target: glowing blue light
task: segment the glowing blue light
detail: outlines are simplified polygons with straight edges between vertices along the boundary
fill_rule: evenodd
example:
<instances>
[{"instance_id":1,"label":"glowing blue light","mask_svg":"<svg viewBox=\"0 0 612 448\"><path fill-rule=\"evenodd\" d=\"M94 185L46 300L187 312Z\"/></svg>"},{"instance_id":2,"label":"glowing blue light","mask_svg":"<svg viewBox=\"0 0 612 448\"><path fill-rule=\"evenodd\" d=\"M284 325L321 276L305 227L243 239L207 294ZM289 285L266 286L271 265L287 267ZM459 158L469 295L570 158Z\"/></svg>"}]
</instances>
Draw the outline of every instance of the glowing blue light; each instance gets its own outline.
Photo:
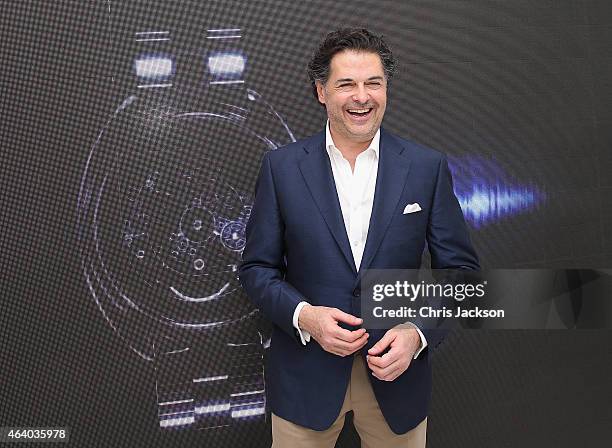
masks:
<instances>
[{"instance_id":1,"label":"glowing blue light","mask_svg":"<svg viewBox=\"0 0 612 448\"><path fill-rule=\"evenodd\" d=\"M493 160L475 156L458 158L449 156L449 167L453 176L454 184L454 190L467 221L475 227L479 227L512 216L528 212L536 208L545 201L546 195L542 190L532 183L521 182L509 175Z\"/></svg>"},{"instance_id":2,"label":"glowing blue light","mask_svg":"<svg viewBox=\"0 0 612 448\"><path fill-rule=\"evenodd\" d=\"M168 57L152 56L144 56L146 57L141 57L135 60L134 65L136 74L139 78L154 79L166 79L172 76L173 72L173 63L172 59Z\"/></svg>"},{"instance_id":3,"label":"glowing blue light","mask_svg":"<svg viewBox=\"0 0 612 448\"><path fill-rule=\"evenodd\" d=\"M209 73L216 79L221 78L229 78L233 79L241 77L246 67L246 57L239 53L213 53L207 57L207 65Z\"/></svg>"}]
</instances>

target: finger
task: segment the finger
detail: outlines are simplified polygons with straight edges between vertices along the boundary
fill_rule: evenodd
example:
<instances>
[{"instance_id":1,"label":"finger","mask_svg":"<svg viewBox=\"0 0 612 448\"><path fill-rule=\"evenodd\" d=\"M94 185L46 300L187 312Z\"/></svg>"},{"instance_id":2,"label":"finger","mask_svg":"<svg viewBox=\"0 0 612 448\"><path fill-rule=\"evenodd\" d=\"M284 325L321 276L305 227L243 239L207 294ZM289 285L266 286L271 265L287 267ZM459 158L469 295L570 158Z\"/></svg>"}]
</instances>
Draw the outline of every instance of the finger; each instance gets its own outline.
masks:
<instances>
[{"instance_id":1,"label":"finger","mask_svg":"<svg viewBox=\"0 0 612 448\"><path fill-rule=\"evenodd\" d=\"M381 369L375 366L369 366L372 373L375 377L382 380L384 375Z\"/></svg>"},{"instance_id":2,"label":"finger","mask_svg":"<svg viewBox=\"0 0 612 448\"><path fill-rule=\"evenodd\" d=\"M363 321L362 319L352 315L344 312L336 308L333 308L331 314L332 317L338 321L346 323L350 325L360 325Z\"/></svg>"},{"instance_id":3,"label":"finger","mask_svg":"<svg viewBox=\"0 0 612 448\"><path fill-rule=\"evenodd\" d=\"M366 333L366 329L362 328L352 331L344 329L338 326L333 332L333 336L337 338L350 343L355 341L359 339Z\"/></svg>"},{"instance_id":4,"label":"finger","mask_svg":"<svg viewBox=\"0 0 612 448\"><path fill-rule=\"evenodd\" d=\"M383 356L378 356L368 355L368 361L374 365L380 368L385 368L396 362L401 358L397 353L386 352Z\"/></svg>"},{"instance_id":5,"label":"finger","mask_svg":"<svg viewBox=\"0 0 612 448\"><path fill-rule=\"evenodd\" d=\"M374 366L372 370L373 375L377 378L383 381L391 381L398 377L405 369L401 363L397 363L385 369L381 369Z\"/></svg>"},{"instance_id":6,"label":"finger","mask_svg":"<svg viewBox=\"0 0 612 448\"><path fill-rule=\"evenodd\" d=\"M398 360L394 362L384 366L381 366L368 362L368 366L371 366L373 371L375 369L377 370L377 374L385 376L387 375L392 371L396 369L403 364L400 360Z\"/></svg>"},{"instance_id":7,"label":"finger","mask_svg":"<svg viewBox=\"0 0 612 448\"><path fill-rule=\"evenodd\" d=\"M401 360L401 356L391 356L387 353L382 356L377 356L367 355L366 359L368 363L381 369L385 369L392 365Z\"/></svg>"},{"instance_id":8,"label":"finger","mask_svg":"<svg viewBox=\"0 0 612 448\"><path fill-rule=\"evenodd\" d=\"M359 339L351 344L350 353L354 353L364 347L367 343L369 336L366 332L360 339Z\"/></svg>"},{"instance_id":9,"label":"finger","mask_svg":"<svg viewBox=\"0 0 612 448\"><path fill-rule=\"evenodd\" d=\"M399 367L390 372L387 373L382 379L385 381L393 381L399 377L406 369L402 366L399 366Z\"/></svg>"},{"instance_id":10,"label":"finger","mask_svg":"<svg viewBox=\"0 0 612 448\"><path fill-rule=\"evenodd\" d=\"M366 344L369 337L367 333L360 337L360 338L353 342L349 343L345 341L338 339L332 341L333 346L334 344L335 349L343 351L343 352L352 353L361 348Z\"/></svg>"},{"instance_id":11,"label":"finger","mask_svg":"<svg viewBox=\"0 0 612 448\"><path fill-rule=\"evenodd\" d=\"M375 345L368 350L368 354L373 355L378 355L388 348L395 338L395 333L387 332Z\"/></svg>"}]
</instances>

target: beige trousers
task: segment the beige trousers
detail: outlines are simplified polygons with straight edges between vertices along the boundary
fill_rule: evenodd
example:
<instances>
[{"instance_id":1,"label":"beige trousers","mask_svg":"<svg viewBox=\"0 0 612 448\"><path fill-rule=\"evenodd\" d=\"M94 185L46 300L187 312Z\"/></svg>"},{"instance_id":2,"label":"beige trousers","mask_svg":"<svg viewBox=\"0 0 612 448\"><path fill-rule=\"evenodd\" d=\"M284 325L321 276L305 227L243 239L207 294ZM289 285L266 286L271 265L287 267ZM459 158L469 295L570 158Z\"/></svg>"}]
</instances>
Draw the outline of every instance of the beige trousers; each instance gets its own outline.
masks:
<instances>
[{"instance_id":1,"label":"beige trousers","mask_svg":"<svg viewBox=\"0 0 612 448\"><path fill-rule=\"evenodd\" d=\"M395 434L389 427L382 414L375 397L368 376L368 369L362 356L358 355L354 357L351 376L343 404L338 417L327 430L318 431L303 427L283 419L272 413L272 431L273 441L272 448L333 448L342 429L346 413L351 410L354 412L354 425L361 439L361 448L426 448L426 435L427 417L411 431L400 435Z\"/></svg>"}]
</instances>

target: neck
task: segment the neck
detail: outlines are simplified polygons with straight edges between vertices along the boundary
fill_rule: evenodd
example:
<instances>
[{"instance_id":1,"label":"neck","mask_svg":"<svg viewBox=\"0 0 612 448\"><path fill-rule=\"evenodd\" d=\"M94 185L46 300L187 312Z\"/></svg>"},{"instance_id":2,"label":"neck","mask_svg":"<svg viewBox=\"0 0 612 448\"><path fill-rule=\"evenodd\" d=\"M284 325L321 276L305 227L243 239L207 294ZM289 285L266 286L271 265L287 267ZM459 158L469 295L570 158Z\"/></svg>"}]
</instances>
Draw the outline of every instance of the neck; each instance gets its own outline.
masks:
<instances>
[{"instance_id":1,"label":"neck","mask_svg":"<svg viewBox=\"0 0 612 448\"><path fill-rule=\"evenodd\" d=\"M370 145L374 137L372 137L364 141L356 141L342 136L338 133L333 130L332 126L330 126L330 131L334 144L340 151L343 155L356 156L367 149Z\"/></svg>"}]
</instances>

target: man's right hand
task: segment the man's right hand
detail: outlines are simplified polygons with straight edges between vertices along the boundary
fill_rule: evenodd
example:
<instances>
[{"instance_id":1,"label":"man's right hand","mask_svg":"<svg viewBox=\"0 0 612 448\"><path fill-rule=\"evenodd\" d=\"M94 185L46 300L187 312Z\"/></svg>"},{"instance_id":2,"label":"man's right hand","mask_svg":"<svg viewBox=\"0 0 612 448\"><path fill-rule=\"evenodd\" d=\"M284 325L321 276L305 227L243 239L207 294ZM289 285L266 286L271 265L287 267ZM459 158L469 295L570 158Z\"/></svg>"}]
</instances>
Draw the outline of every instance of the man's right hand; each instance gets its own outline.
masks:
<instances>
[{"instance_id":1,"label":"man's right hand","mask_svg":"<svg viewBox=\"0 0 612 448\"><path fill-rule=\"evenodd\" d=\"M337 322L343 322L350 325L361 325L362 319L344 312L336 308L321 306L306 305L300 312L298 319L299 328L308 332L321 346L327 352L343 357L352 354L363 347L367 342L369 335L364 328L352 331L341 328Z\"/></svg>"}]
</instances>

